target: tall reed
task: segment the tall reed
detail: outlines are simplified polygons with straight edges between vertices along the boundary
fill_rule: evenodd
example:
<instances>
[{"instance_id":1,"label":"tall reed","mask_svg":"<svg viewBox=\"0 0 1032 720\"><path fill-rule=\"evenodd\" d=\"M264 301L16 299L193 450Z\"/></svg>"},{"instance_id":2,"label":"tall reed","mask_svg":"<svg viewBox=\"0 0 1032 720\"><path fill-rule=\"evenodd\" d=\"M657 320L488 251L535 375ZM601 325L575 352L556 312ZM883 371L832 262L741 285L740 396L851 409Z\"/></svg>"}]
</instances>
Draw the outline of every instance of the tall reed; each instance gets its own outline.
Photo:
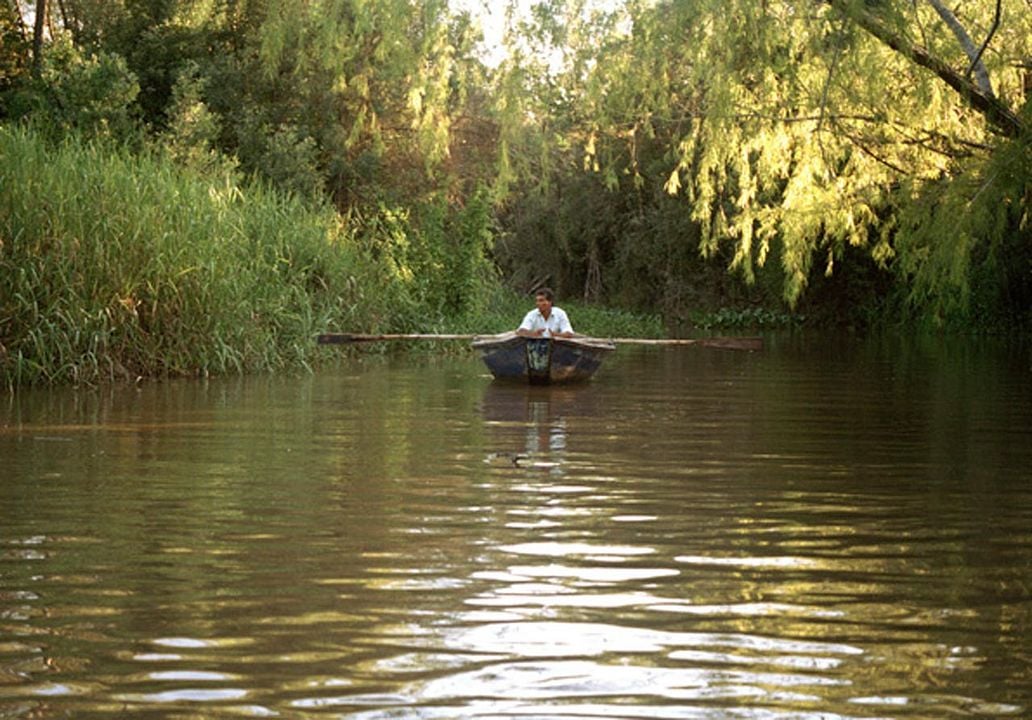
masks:
<instances>
[{"instance_id":1,"label":"tall reed","mask_svg":"<svg viewBox=\"0 0 1032 720\"><path fill-rule=\"evenodd\" d=\"M380 270L356 245L350 232L330 209L313 209L290 197L238 183L230 176L204 177L180 169L160 157L142 157L107 145L71 140L52 148L26 127L0 127L0 376L8 386L45 382L83 382L170 374L187 375L265 370L307 362L314 351L313 336L330 325L347 326L365 316L363 289L380 287Z\"/></svg>"},{"instance_id":2,"label":"tall reed","mask_svg":"<svg viewBox=\"0 0 1032 720\"><path fill-rule=\"evenodd\" d=\"M489 218L486 207L472 203L450 215L443 205L419 220L387 207L370 217L342 217L328 207L318 208L231 175L183 169L159 153L141 155L103 141L68 138L55 146L27 126L0 126L0 382L9 388L40 383L84 383L172 375L199 375L265 371L307 365L334 352L316 347L315 335L330 329L366 332L497 332L515 327L534 301L503 290L488 266ZM657 332L660 323L617 312L579 306L573 316L578 330L601 335L632 334L631 329Z\"/></svg>"}]
</instances>

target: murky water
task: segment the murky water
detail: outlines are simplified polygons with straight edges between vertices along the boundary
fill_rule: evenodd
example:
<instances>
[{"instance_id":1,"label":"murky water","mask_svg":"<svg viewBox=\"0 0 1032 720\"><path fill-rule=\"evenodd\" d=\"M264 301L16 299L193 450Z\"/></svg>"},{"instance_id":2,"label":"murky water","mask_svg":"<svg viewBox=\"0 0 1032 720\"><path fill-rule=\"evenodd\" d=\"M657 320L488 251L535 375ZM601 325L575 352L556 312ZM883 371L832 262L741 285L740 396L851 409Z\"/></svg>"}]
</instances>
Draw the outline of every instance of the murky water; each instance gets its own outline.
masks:
<instances>
[{"instance_id":1,"label":"murky water","mask_svg":"<svg viewBox=\"0 0 1032 720\"><path fill-rule=\"evenodd\" d=\"M1032 375L1027 347L825 339L774 343L759 355L698 349L620 349L589 386L530 388L492 384L475 358L368 360L311 377L164 383L132 389L23 393L0 404L0 717L565 718L923 718L1032 716Z\"/></svg>"}]
</instances>

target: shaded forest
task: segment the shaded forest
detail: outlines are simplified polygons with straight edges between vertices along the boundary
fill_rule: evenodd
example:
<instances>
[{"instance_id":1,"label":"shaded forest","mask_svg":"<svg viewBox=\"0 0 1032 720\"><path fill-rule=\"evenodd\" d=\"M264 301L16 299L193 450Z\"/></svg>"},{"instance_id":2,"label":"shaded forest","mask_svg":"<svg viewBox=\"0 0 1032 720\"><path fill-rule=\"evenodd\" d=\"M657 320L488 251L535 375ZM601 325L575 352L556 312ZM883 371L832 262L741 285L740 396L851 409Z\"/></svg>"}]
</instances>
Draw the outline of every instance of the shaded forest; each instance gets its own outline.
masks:
<instances>
[{"instance_id":1,"label":"shaded forest","mask_svg":"<svg viewBox=\"0 0 1032 720\"><path fill-rule=\"evenodd\" d=\"M905 323L967 331L1011 332L1029 326L1032 303L1032 148L1032 3L1028 0L826 0L816 1L701 0L509 3L504 37L484 37L479 16L442 0L2 0L0 18L0 355L8 383L231 371L310 362L313 334L330 325L363 331L493 330L538 284L551 284L564 299L661 317L673 331L810 322L862 326Z\"/></svg>"}]
</instances>

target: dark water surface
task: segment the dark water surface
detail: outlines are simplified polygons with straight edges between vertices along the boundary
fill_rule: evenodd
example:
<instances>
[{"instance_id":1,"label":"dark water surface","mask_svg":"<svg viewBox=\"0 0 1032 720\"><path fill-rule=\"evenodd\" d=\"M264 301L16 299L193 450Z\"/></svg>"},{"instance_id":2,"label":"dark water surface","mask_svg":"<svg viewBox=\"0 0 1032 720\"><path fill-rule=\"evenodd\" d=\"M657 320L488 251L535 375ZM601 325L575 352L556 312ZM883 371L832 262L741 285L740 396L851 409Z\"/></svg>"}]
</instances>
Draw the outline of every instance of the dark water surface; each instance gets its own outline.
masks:
<instances>
[{"instance_id":1,"label":"dark water surface","mask_svg":"<svg viewBox=\"0 0 1032 720\"><path fill-rule=\"evenodd\" d=\"M758 354L698 349L619 349L591 384L563 389L492 384L475 358L366 360L312 376L172 383L102 390L23 393L0 401L0 717L283 718L875 718L1032 717L1032 371L1027 347L828 339L773 342Z\"/></svg>"}]
</instances>

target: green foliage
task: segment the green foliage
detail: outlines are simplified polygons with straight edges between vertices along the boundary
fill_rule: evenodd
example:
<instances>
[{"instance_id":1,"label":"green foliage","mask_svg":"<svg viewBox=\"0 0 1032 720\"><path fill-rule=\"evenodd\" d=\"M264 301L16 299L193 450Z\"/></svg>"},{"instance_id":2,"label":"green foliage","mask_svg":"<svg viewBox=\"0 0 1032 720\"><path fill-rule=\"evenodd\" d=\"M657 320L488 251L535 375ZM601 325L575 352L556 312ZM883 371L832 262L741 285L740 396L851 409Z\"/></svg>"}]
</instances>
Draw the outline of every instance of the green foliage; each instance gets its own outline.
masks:
<instances>
[{"instance_id":1,"label":"green foliage","mask_svg":"<svg viewBox=\"0 0 1032 720\"><path fill-rule=\"evenodd\" d=\"M243 166L278 181L280 177L269 169L280 167L287 156L299 150L306 166L322 174L322 183L343 209L362 204L370 207L421 198L427 179L448 155L451 119L455 111L455 94L461 83L442 3L429 1L415 4L399 0L371 3L348 0L326 0L315 3L294 0L270 5L240 41L246 50L232 57L221 72L234 73L240 92L219 110L233 119L228 126L239 137ZM276 142L253 143L254 136L278 138ZM264 152L247 152L248 144L261 146ZM392 172L391 183L384 182L379 172ZM297 171L280 174L297 179ZM391 192L390 184L402 191Z\"/></svg>"},{"instance_id":2,"label":"green foliage","mask_svg":"<svg viewBox=\"0 0 1032 720\"><path fill-rule=\"evenodd\" d=\"M492 239L492 216L486 191L475 194L463 207L452 208L441 201L422 207L418 225L406 212L384 209L373 215L342 218L329 208L273 190L260 183L245 184L222 166L199 165L185 171L172 164L165 153L139 157L123 147L96 140L84 143L72 134L55 147L30 128L0 128L0 292L0 375L9 386L52 381L84 383L151 376L243 372L304 365L316 360L315 334L330 329L375 332L414 330L429 332L479 324L489 318L499 295L486 250ZM500 330L514 325L518 318L510 315Z\"/></svg>"},{"instance_id":3,"label":"green foliage","mask_svg":"<svg viewBox=\"0 0 1032 720\"><path fill-rule=\"evenodd\" d=\"M481 188L466 200L465 206L446 213L440 213L441 201L436 202L435 222L422 224L431 246L436 272L431 273L437 285L430 294L434 299L429 306L437 306L441 314L448 317L461 317L481 302L495 284L496 275L487 255L494 239L494 220L487 190Z\"/></svg>"},{"instance_id":4,"label":"green foliage","mask_svg":"<svg viewBox=\"0 0 1032 720\"><path fill-rule=\"evenodd\" d=\"M451 16L445 0L303 0L231 2L200 0L65 0L50 6L56 37L45 39L39 77L29 73L31 28L21 28L7 6L0 10L0 115L28 119L51 138L119 139L149 159L71 141L57 156L68 178L87 188L82 202L48 173L63 213L83 213L77 222L41 207L2 219L10 230L92 248L95 227L128 259L124 276L97 260L105 275L135 288L149 266L130 260L140 255L216 257L221 267L240 260L232 302L247 306L234 292L262 293L261 284L308 288L283 308L322 307L310 288L341 283L340 267L359 265L360 329L430 330L491 319L500 268L507 285L525 291L547 281L564 297L661 312L670 323L774 323L794 309L812 319L868 325L881 313L984 326L1029 321L1031 275L1028 59L1032 54L1032 19L1023 0L1002 0L1002 24L990 35L995 2L952 7L970 39L990 41L973 73L964 38L924 1L672 0L615 4L592 0L548 0L523 13L512 3L508 56L495 71L471 53L476 33L467 15ZM311 276L284 276L285 266L265 258L274 279L255 273L248 251L215 251L214 235L236 238L244 226L266 235L274 253L320 269ZM326 212L327 201L338 211L320 220L332 240L291 239L280 226ZM210 209L226 189L273 211ZM49 278L55 269L22 252L8 267ZM212 216L183 228L188 212L177 198L189 198ZM125 185L100 196L104 165ZM114 226L97 219L96 204L122 212ZM215 332L198 313L190 327L208 337ZM182 236L188 250L173 250L164 237ZM181 282L190 287L203 275L191 268ZM131 209L114 199L117 190L137 204ZM83 299L87 315L108 308ZM990 90L970 91L984 75ZM756 318L739 308L766 308ZM203 288L222 288L213 275Z\"/></svg>"},{"instance_id":5,"label":"green foliage","mask_svg":"<svg viewBox=\"0 0 1032 720\"><path fill-rule=\"evenodd\" d=\"M441 327L447 322L460 321L484 303L496 286L495 273L486 253L493 240L492 227L493 220L486 192L482 191L472 196L464 207L451 208L440 198L425 203L412 212L382 207L376 215L362 223L370 231L363 237L368 251L382 261L390 272L392 285L401 290L401 294L392 298L391 306L396 314L392 321L410 329Z\"/></svg>"},{"instance_id":6,"label":"green foliage","mask_svg":"<svg viewBox=\"0 0 1032 720\"><path fill-rule=\"evenodd\" d=\"M909 281L911 303L920 307L930 307L937 322L963 322L978 325L1000 308L1027 309L1032 265L1032 230L1029 226L1030 203L1032 199L1032 135L1032 130L1019 138L1001 142L1001 147L987 159L970 159L966 168L949 180L942 179L911 188L911 196L898 208L899 227L896 238L900 259L898 267Z\"/></svg>"},{"instance_id":7,"label":"green foliage","mask_svg":"<svg viewBox=\"0 0 1032 720\"><path fill-rule=\"evenodd\" d=\"M210 111L203 99L203 83L196 65L188 63L173 89L173 100L169 110L168 129L162 138L162 144L177 164L202 171L215 170L227 161L217 152L219 129L218 118Z\"/></svg>"},{"instance_id":8,"label":"green foliage","mask_svg":"<svg viewBox=\"0 0 1032 720\"><path fill-rule=\"evenodd\" d=\"M139 92L137 81L120 56L110 54L84 55L66 34L50 44L41 66L39 76L12 93L8 100L8 114L15 118L31 116L49 125L57 133L78 132L121 139L131 137L136 133L137 125L133 117L133 104Z\"/></svg>"},{"instance_id":9,"label":"green foliage","mask_svg":"<svg viewBox=\"0 0 1032 720\"><path fill-rule=\"evenodd\" d=\"M708 257L722 258L749 283L773 260L782 266L784 298L796 305L814 278L833 273L850 248L863 248L881 267L897 269L899 282L913 285L912 301L923 313L964 312L973 273L986 274L966 258L993 258L997 247L1024 231L1030 165L1013 145L1021 141L1000 118L1028 106L1025 66L1032 51L1032 16L1019 0L1003 0L1003 24L990 36L994 4L965 4L962 20L973 36L992 39L983 60L995 94L980 101L964 71L970 62L956 36L927 3L830 1L816 5L787 1L757 3L750 0L673 0L655 5L628 3L625 23L595 23L602 36L578 32L579 15L562 11L578 3L554 3L552 16L565 18L564 38L592 37L567 52L576 59L556 75L539 79L514 69L500 84L552 97L554 88L571 88L544 123L537 115L519 127L549 148L529 154L562 161L523 170L547 194L558 178L588 171L625 200L632 188L647 189L660 178L667 192L681 197L696 230L677 234ZM614 247L630 262L637 254L628 239L640 235L622 232ZM1016 158L1016 172L1008 182L993 169L1001 158ZM961 218L959 232L941 232Z\"/></svg>"},{"instance_id":10,"label":"green foliage","mask_svg":"<svg viewBox=\"0 0 1032 720\"><path fill-rule=\"evenodd\" d=\"M649 338L662 337L666 335L665 327L660 316L654 313L636 312L628 310L573 301L575 302L564 302L563 306L570 316L576 332L597 337L645 337Z\"/></svg>"},{"instance_id":11,"label":"green foliage","mask_svg":"<svg viewBox=\"0 0 1032 720\"><path fill-rule=\"evenodd\" d=\"M255 173L275 187L305 198L314 199L322 196L324 178L319 167L319 152L316 141L294 125L283 124L273 129L262 125L246 136L253 144L240 147L240 155L245 167L253 168Z\"/></svg>"},{"instance_id":12,"label":"green foliage","mask_svg":"<svg viewBox=\"0 0 1032 720\"><path fill-rule=\"evenodd\" d=\"M705 329L778 329L800 325L806 321L806 315L762 308L754 307L752 308L722 308L714 312L699 314L693 318L693 324L697 327Z\"/></svg>"},{"instance_id":13,"label":"green foliage","mask_svg":"<svg viewBox=\"0 0 1032 720\"><path fill-rule=\"evenodd\" d=\"M654 313L639 312L608 306L603 306L558 296L556 304L566 310L577 333L597 337L661 337L665 335L665 328L661 317ZM479 304L470 307L465 315L449 322L449 326L454 332L469 333L498 333L515 329L526 313L534 307L534 299L532 294L516 292L496 286L487 291Z\"/></svg>"},{"instance_id":14,"label":"green foliage","mask_svg":"<svg viewBox=\"0 0 1032 720\"><path fill-rule=\"evenodd\" d=\"M9 385L43 382L84 382L140 376L219 373L271 369L310 361L314 335L328 326L368 328L366 289L378 287L383 273L359 252L351 230L340 225L331 211L313 209L260 187L242 187L230 176L204 176L176 171L167 162L138 157L99 143L81 144L72 138L53 149L32 132L8 127L0 129L0 254L0 374Z\"/></svg>"},{"instance_id":15,"label":"green foliage","mask_svg":"<svg viewBox=\"0 0 1032 720\"><path fill-rule=\"evenodd\" d=\"M470 79L482 76L482 67L470 57L472 30L467 19L452 19L443 0L369 2L344 0L226 3L203 0L68 0L50 7L55 26L63 26L83 57L117 58L139 87L129 109L151 131L174 143L173 156L196 146L206 162L205 144L252 174L288 191L311 197L329 196L341 210L423 202L452 184L451 173L462 172L471 192L490 167L479 160L477 167L453 163L454 120L465 115ZM35 114L37 123L62 108L43 102L21 103L18 115ZM67 54L63 44L44 41L44 59L53 65ZM39 82L38 94L60 95L62 80L52 75ZM202 140L187 138L209 121L217 130L213 139L208 128ZM202 104L206 118L193 115ZM194 126L189 130L182 125L188 117ZM69 98L73 110L81 98Z\"/></svg>"},{"instance_id":16,"label":"green foliage","mask_svg":"<svg viewBox=\"0 0 1032 720\"><path fill-rule=\"evenodd\" d=\"M604 298L614 305L659 311L673 323L690 322L690 317L731 304L761 305L781 309L782 279L775 268L758 270L753 286L726 271L733 257L725 246L708 259L699 253L700 230L682 201L665 193L660 170L666 163L666 151L661 144L643 139L636 147L638 174L622 173L615 180L617 190L611 190L602 174L567 166L565 172L555 171L548 192L527 192L510 199L503 217L506 232L495 247L495 256L510 286L529 291L541 284L551 284L565 297Z\"/></svg>"},{"instance_id":17,"label":"green foliage","mask_svg":"<svg viewBox=\"0 0 1032 720\"><path fill-rule=\"evenodd\" d=\"M31 48L18 17L9 5L5 4L0 7L0 117L6 114L3 96L29 75L30 69Z\"/></svg>"},{"instance_id":18,"label":"green foliage","mask_svg":"<svg viewBox=\"0 0 1032 720\"><path fill-rule=\"evenodd\" d=\"M141 119L149 128L164 129L175 83L189 64L204 69L219 53L220 36L218 23L211 21L224 11L223 3L212 3L207 0L63 0L58 4L49 3L52 14L59 11L65 24L74 36L78 45L88 51L115 54L124 59L141 86L135 109Z\"/></svg>"}]
</instances>

